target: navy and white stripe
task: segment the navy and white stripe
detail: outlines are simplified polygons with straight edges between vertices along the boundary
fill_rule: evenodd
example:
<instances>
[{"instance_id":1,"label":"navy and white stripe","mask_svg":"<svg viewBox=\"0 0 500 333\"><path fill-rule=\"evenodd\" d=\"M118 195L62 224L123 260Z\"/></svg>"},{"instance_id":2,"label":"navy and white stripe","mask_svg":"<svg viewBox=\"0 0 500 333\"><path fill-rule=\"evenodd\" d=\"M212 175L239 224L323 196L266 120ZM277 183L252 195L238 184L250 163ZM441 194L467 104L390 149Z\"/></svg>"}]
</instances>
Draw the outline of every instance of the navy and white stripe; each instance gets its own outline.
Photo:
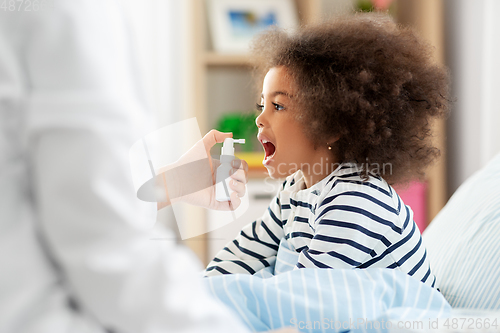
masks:
<instances>
[{"instance_id":1,"label":"navy and white stripe","mask_svg":"<svg viewBox=\"0 0 500 333\"><path fill-rule=\"evenodd\" d=\"M274 266L280 241L284 238L293 249L299 253L296 268L364 268L375 267L396 269L406 273L431 286L436 288L436 280L430 269L429 263L419 230L413 220L411 210L385 181L379 177L371 177L366 181L362 180L355 164L343 164L322 181L306 189L303 175L300 170L286 180L262 218L243 228L239 236L218 253L205 272L206 276L234 273L254 274L264 268Z\"/></svg>"}]
</instances>

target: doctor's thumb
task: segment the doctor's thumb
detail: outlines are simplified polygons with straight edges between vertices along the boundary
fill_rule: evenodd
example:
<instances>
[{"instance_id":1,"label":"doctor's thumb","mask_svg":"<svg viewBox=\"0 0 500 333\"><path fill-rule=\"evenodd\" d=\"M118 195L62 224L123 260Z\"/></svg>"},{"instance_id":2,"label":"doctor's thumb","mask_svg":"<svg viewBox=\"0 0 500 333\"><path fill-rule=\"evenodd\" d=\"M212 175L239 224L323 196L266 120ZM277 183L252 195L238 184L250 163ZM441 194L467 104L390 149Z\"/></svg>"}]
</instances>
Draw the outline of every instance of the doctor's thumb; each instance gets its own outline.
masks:
<instances>
[{"instance_id":1,"label":"doctor's thumb","mask_svg":"<svg viewBox=\"0 0 500 333\"><path fill-rule=\"evenodd\" d=\"M210 131L202 138L206 149L208 150L212 147L217 143L222 143L227 138L232 138L234 133L230 132L224 133L214 129Z\"/></svg>"}]
</instances>

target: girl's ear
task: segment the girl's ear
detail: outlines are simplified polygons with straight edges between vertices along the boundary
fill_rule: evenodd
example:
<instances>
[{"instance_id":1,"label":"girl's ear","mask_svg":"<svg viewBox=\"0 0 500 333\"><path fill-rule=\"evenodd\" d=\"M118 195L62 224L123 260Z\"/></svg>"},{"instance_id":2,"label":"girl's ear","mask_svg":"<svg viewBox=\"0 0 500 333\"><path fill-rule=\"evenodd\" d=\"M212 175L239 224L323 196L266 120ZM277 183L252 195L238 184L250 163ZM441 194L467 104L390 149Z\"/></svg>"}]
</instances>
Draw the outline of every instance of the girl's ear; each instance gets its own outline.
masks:
<instances>
[{"instance_id":1,"label":"girl's ear","mask_svg":"<svg viewBox=\"0 0 500 333\"><path fill-rule=\"evenodd\" d=\"M336 152L336 144L339 139L340 139L340 136L341 135L331 136L327 143L327 147L329 151L334 152Z\"/></svg>"},{"instance_id":2,"label":"girl's ear","mask_svg":"<svg viewBox=\"0 0 500 333\"><path fill-rule=\"evenodd\" d=\"M327 145L331 146L331 145L335 143L340 139L340 135L336 135L331 137L330 137L327 143Z\"/></svg>"}]
</instances>

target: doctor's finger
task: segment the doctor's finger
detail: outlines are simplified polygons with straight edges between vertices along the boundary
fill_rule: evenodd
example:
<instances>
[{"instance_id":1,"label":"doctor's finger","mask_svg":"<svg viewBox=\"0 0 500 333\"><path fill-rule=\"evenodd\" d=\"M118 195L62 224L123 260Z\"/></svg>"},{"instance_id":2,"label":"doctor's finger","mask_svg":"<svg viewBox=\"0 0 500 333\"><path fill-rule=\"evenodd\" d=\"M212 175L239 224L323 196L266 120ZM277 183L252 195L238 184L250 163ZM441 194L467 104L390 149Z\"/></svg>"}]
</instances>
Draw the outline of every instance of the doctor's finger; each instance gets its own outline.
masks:
<instances>
[{"instance_id":1,"label":"doctor's finger","mask_svg":"<svg viewBox=\"0 0 500 333\"><path fill-rule=\"evenodd\" d=\"M232 169L231 171L230 178L243 183L247 183L248 181L248 175L244 170L238 169Z\"/></svg>"},{"instance_id":2,"label":"doctor's finger","mask_svg":"<svg viewBox=\"0 0 500 333\"><path fill-rule=\"evenodd\" d=\"M215 130L211 130L202 139L206 149L208 150L217 143L221 143L227 138L232 138L233 136L232 132L225 133Z\"/></svg>"},{"instance_id":3,"label":"doctor's finger","mask_svg":"<svg viewBox=\"0 0 500 333\"><path fill-rule=\"evenodd\" d=\"M237 158L232 161L232 166L233 168L242 169L246 171L248 171L248 164L245 160L237 159Z\"/></svg>"},{"instance_id":4,"label":"doctor's finger","mask_svg":"<svg viewBox=\"0 0 500 333\"><path fill-rule=\"evenodd\" d=\"M241 200L238 195L237 192L232 192L230 196L230 203L231 210L236 210L239 206L241 204Z\"/></svg>"},{"instance_id":5,"label":"doctor's finger","mask_svg":"<svg viewBox=\"0 0 500 333\"><path fill-rule=\"evenodd\" d=\"M233 180L232 179L229 183L229 187L234 191L237 193L238 197L242 197L244 196L246 191L246 187L244 183Z\"/></svg>"}]
</instances>

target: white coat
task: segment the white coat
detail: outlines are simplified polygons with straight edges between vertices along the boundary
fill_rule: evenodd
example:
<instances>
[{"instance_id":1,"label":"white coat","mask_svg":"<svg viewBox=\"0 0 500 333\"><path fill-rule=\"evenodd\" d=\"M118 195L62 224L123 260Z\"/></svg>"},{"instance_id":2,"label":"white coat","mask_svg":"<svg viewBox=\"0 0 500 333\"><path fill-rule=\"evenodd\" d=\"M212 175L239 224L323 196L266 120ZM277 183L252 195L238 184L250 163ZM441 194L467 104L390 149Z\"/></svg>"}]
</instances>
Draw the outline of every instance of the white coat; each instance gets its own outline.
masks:
<instances>
[{"instance_id":1,"label":"white coat","mask_svg":"<svg viewBox=\"0 0 500 333\"><path fill-rule=\"evenodd\" d=\"M53 3L53 8L35 12L0 10L0 333L119 332L247 332L235 316L205 293L198 276L201 267L197 265L193 254L169 241L155 241L150 238L171 237L166 230L152 228L155 222L155 205L140 202L134 195L127 154L131 145L147 132L150 115L146 108L128 28L119 1L83 1L66 0Z\"/></svg>"}]
</instances>

